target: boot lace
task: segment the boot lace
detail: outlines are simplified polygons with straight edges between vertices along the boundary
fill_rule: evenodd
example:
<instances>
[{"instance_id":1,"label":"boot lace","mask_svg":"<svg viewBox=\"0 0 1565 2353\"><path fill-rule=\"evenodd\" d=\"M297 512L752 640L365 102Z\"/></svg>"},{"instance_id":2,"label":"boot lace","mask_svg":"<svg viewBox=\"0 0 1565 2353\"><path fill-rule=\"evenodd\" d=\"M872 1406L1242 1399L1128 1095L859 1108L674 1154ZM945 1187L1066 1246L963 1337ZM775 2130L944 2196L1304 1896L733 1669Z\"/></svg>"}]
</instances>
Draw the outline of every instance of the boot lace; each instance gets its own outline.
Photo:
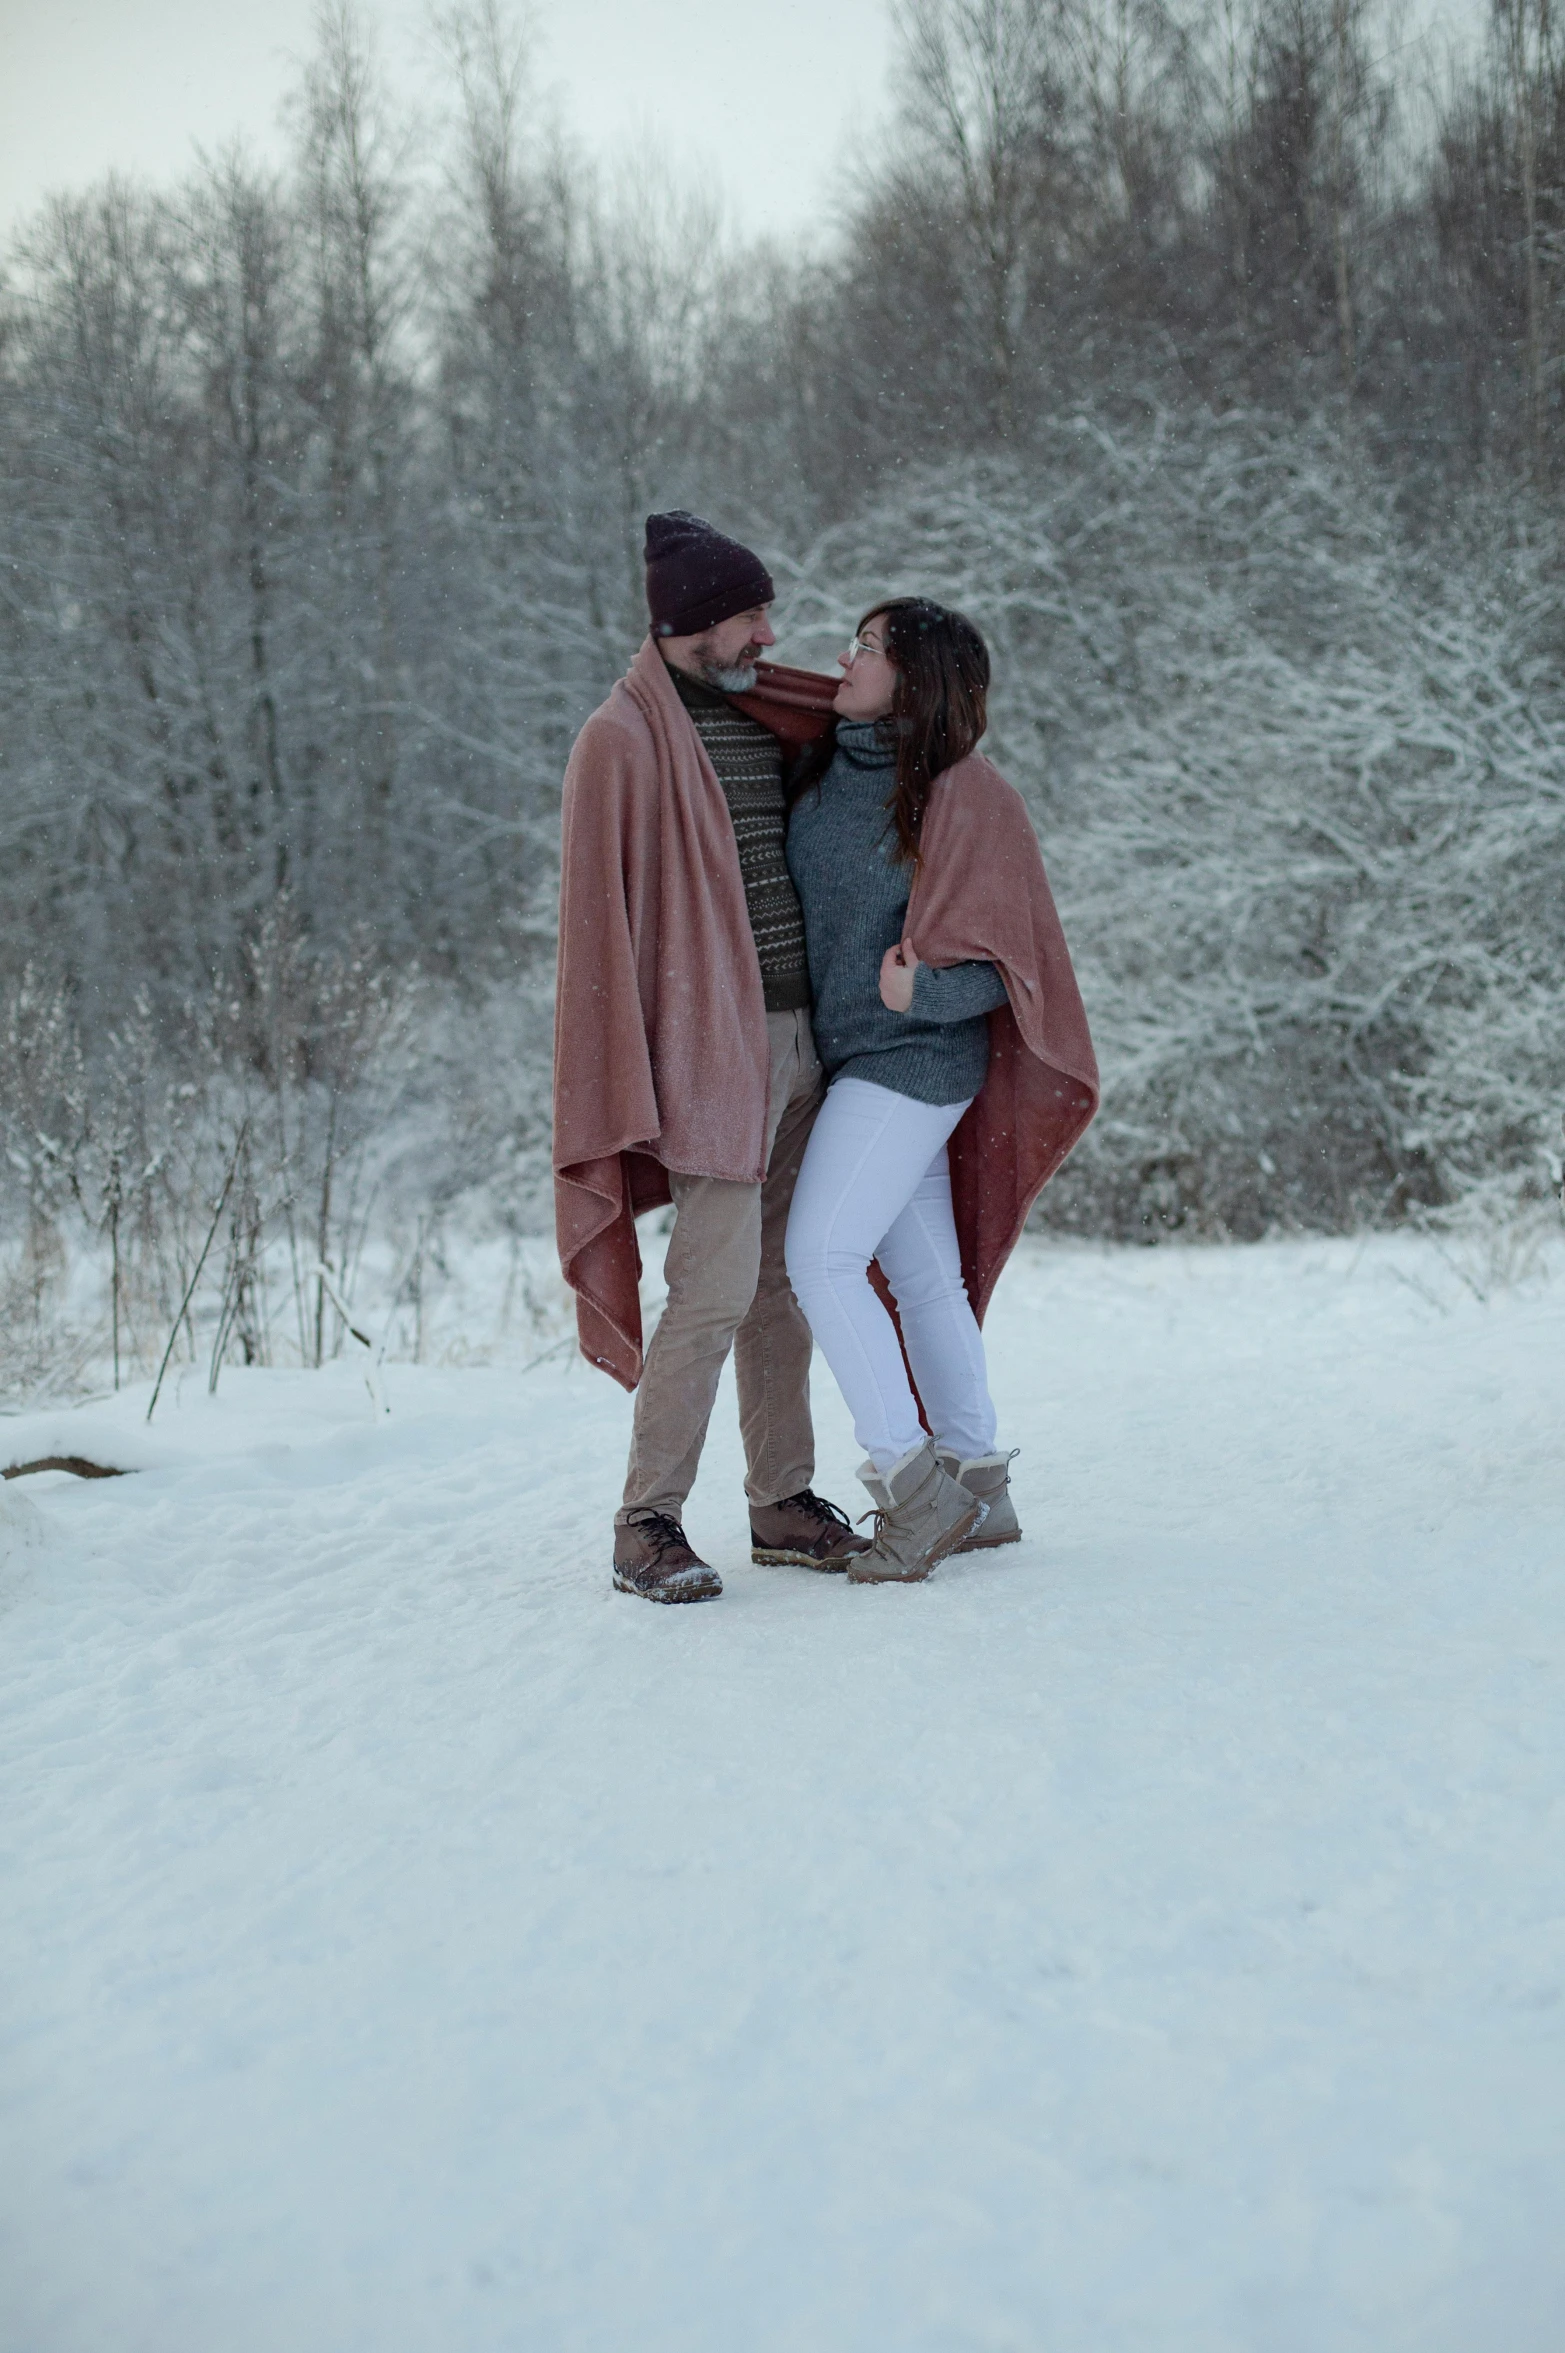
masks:
<instances>
[{"instance_id":1,"label":"boot lace","mask_svg":"<svg viewBox=\"0 0 1565 2353\"><path fill-rule=\"evenodd\" d=\"M679 1521L671 1514L653 1509L628 1515L628 1523L644 1536L659 1557L673 1549L691 1550L688 1539Z\"/></svg>"},{"instance_id":2,"label":"boot lace","mask_svg":"<svg viewBox=\"0 0 1565 2353\"><path fill-rule=\"evenodd\" d=\"M783 1500L777 1508L789 1508L798 1510L823 1525L848 1529L851 1525L847 1515L836 1505L807 1488Z\"/></svg>"}]
</instances>

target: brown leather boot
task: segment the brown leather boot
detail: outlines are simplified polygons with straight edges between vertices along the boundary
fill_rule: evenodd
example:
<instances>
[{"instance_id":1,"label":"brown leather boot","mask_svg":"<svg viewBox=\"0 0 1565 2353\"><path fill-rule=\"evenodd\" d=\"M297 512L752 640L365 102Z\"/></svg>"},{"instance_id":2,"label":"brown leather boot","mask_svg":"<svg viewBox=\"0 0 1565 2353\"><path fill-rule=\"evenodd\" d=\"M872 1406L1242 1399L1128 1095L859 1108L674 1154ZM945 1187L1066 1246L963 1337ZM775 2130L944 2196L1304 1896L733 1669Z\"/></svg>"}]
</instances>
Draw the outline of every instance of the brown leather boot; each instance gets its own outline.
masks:
<instances>
[{"instance_id":1,"label":"brown leather boot","mask_svg":"<svg viewBox=\"0 0 1565 2353\"><path fill-rule=\"evenodd\" d=\"M661 1603L690 1603L718 1597L723 1592L720 1577L695 1554L679 1521L670 1514L654 1510L636 1511L615 1528L613 1581L616 1589Z\"/></svg>"},{"instance_id":2,"label":"brown leather boot","mask_svg":"<svg viewBox=\"0 0 1565 2353\"><path fill-rule=\"evenodd\" d=\"M844 1572L853 1558L870 1550L869 1540L854 1533L846 1515L835 1505L806 1488L767 1507L751 1506L752 1562L763 1565L796 1565L830 1573Z\"/></svg>"}]
</instances>

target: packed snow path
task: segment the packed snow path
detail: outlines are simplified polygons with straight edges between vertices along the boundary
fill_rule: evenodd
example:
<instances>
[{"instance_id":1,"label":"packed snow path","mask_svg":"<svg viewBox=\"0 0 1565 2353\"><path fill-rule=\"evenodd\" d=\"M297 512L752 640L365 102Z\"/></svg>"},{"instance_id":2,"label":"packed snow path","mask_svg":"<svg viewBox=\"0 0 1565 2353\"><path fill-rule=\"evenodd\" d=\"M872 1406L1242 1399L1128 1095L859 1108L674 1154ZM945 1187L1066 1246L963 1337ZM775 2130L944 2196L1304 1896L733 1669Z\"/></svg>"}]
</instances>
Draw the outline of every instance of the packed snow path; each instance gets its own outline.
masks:
<instances>
[{"instance_id":1,"label":"packed snow path","mask_svg":"<svg viewBox=\"0 0 1565 2353\"><path fill-rule=\"evenodd\" d=\"M716 1606L663 1611L611 1592L605 1562L630 1403L586 1368L389 1370L391 1418L377 1425L352 1370L188 1376L145 1429L145 1396L0 1422L6 1461L66 1448L147 1465L123 1481L18 1480L3 1489L0 2336L10 2353L1372 2353L1556 2353L1565 2339L1565 1712L1565 1270L1475 1297L1425 1244L1147 1253L1028 1249L1001 1286L990 1349L1028 1540L903 1591L749 1567L731 1395L722 1399L689 1526L728 1581ZM847 1418L820 1370L821 1487L857 1509Z\"/></svg>"}]
</instances>

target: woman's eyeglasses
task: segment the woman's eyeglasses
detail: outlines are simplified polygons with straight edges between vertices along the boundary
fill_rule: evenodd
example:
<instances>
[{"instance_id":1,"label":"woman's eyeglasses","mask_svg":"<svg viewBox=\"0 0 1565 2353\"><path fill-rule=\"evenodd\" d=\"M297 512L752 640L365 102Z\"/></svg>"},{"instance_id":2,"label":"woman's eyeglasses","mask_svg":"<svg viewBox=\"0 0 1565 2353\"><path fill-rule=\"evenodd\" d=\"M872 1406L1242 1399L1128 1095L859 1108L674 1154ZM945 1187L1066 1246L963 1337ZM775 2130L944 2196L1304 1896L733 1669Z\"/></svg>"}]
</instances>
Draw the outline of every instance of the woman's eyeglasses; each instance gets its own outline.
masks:
<instances>
[{"instance_id":1,"label":"woman's eyeglasses","mask_svg":"<svg viewBox=\"0 0 1565 2353\"><path fill-rule=\"evenodd\" d=\"M847 652L847 659L850 667L861 653L879 654L884 655L886 649L880 644L856 635L850 643Z\"/></svg>"}]
</instances>

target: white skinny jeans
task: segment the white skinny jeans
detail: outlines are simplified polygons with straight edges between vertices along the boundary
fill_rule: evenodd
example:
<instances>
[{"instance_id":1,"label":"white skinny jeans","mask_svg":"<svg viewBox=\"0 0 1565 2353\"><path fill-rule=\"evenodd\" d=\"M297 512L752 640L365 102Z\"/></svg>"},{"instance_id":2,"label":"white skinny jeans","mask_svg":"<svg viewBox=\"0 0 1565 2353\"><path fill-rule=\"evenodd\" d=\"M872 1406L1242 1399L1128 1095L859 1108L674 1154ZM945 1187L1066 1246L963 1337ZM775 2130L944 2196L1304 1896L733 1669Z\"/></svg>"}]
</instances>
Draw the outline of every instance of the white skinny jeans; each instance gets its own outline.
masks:
<instances>
[{"instance_id":1,"label":"white skinny jeans","mask_svg":"<svg viewBox=\"0 0 1565 2353\"><path fill-rule=\"evenodd\" d=\"M853 1415L856 1437L877 1470L886 1471L925 1439L893 1321L868 1283L868 1263L877 1256L895 1297L909 1360L936 1442L966 1460L996 1451L996 1417L989 1395L982 1339L962 1281L946 1146L967 1105L931 1106L858 1078L835 1079L815 1122L795 1187L786 1236L786 1265L794 1293Z\"/></svg>"}]
</instances>

